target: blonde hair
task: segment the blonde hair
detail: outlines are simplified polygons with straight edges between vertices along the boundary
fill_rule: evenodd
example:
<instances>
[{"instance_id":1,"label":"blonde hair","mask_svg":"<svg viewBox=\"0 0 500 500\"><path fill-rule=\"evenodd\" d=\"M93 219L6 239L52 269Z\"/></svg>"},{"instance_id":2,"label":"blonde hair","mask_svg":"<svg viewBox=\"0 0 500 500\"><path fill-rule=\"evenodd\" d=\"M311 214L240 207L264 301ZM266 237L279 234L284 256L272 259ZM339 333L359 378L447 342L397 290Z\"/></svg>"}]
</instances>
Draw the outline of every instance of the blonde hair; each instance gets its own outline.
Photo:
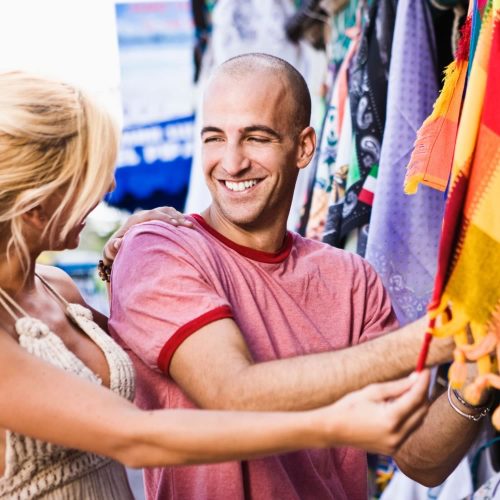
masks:
<instances>
[{"instance_id":1,"label":"blonde hair","mask_svg":"<svg viewBox=\"0 0 500 500\"><path fill-rule=\"evenodd\" d=\"M18 255L25 271L29 262L29 250L23 232L22 215L40 204L51 196L59 193L63 197L46 227L50 240L63 239L68 233L100 199L111 184L118 148L119 130L109 114L73 86L20 72L0 73L0 230L7 257L11 256L13 251Z\"/></svg>"}]
</instances>

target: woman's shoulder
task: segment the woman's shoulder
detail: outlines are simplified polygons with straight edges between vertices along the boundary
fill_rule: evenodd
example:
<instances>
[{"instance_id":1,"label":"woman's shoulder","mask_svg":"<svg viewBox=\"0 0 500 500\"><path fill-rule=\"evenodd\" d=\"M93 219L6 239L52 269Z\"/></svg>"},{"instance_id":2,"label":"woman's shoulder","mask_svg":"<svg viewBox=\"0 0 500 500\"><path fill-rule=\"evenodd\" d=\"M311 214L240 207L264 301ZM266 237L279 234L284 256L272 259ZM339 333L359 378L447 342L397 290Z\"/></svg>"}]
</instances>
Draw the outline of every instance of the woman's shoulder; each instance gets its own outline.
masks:
<instances>
[{"instance_id":1,"label":"woman's shoulder","mask_svg":"<svg viewBox=\"0 0 500 500\"><path fill-rule=\"evenodd\" d=\"M37 264L36 269L37 274L43 278L47 283L66 299L69 303L82 303L83 300L79 291L75 283L67 273L61 269L55 266Z\"/></svg>"}]
</instances>

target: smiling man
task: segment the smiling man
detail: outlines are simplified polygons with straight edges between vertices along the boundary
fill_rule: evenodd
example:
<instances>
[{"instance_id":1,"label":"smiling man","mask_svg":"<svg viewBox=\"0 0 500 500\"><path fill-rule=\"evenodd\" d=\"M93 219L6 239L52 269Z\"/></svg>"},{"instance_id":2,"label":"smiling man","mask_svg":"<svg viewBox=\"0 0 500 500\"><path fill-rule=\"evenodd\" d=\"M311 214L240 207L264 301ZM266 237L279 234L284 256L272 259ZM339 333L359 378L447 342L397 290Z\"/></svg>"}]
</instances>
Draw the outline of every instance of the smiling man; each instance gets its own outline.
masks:
<instances>
[{"instance_id":1,"label":"smiling man","mask_svg":"<svg viewBox=\"0 0 500 500\"><path fill-rule=\"evenodd\" d=\"M278 58L252 53L226 62L214 74L205 93L202 136L204 174L214 200L203 214L192 216L196 231L153 222L134 227L126 237L113 267L111 329L130 349L138 371L138 405L147 408L202 408L266 410L294 410L320 407L372 382L389 380L409 373L413 369L424 332L422 321L383 337L379 334L397 326L387 294L374 270L362 258L286 231L286 224L298 171L309 164L315 149L315 132L309 125L310 100L305 81L293 67ZM146 489L150 499L366 499L366 455L352 447L327 450L310 450L240 463L146 470ZM433 403L426 423L398 453L399 464L407 474L430 484L439 483L455 467L477 430L477 424L452 411L445 397ZM436 364L452 357L449 341L434 342L429 359ZM461 407L466 414L472 409Z\"/></svg>"}]
</instances>

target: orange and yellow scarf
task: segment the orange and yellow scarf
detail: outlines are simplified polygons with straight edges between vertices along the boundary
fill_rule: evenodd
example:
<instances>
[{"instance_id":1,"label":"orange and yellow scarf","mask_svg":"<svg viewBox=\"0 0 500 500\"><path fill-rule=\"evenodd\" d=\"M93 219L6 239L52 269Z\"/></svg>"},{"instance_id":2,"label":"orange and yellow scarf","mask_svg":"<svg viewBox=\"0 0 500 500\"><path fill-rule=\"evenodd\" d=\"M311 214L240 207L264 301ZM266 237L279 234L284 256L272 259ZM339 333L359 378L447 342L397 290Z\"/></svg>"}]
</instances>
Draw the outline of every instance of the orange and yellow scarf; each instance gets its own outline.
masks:
<instances>
[{"instance_id":1,"label":"orange and yellow scarf","mask_svg":"<svg viewBox=\"0 0 500 500\"><path fill-rule=\"evenodd\" d=\"M432 302L429 308L430 324L427 339L430 343L430 334L441 336L454 335L456 345L455 360L450 370L450 380L453 387L462 387L466 377L465 360L477 361L479 374L474 383L465 388L465 396L471 403L478 402L483 389L488 386L500 387L497 362L500 358L500 95L500 0L490 0L484 12L481 30L468 82L454 150L450 181L450 190L446 205L440 244L438 268ZM493 424L500 429L500 410L493 415ZM419 360L419 368L424 364L426 353L425 347Z\"/></svg>"}]
</instances>

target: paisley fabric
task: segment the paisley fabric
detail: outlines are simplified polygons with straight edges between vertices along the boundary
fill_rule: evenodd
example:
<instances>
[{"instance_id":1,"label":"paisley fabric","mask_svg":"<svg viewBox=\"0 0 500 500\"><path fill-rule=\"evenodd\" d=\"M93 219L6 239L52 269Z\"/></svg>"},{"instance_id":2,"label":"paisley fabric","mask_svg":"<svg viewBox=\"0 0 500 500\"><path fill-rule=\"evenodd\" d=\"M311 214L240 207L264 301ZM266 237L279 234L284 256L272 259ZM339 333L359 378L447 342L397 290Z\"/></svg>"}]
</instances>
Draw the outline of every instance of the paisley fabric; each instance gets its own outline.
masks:
<instances>
[{"instance_id":1,"label":"paisley fabric","mask_svg":"<svg viewBox=\"0 0 500 500\"><path fill-rule=\"evenodd\" d=\"M327 225L330 229L328 243L341 247L345 242L347 236L352 230L360 228L369 223L372 197L360 197L362 190L374 192L374 175L379 163L381 146L385 124L387 84L395 16L395 0L379 0L374 2L370 8L359 46L349 69L349 92L351 116L357 156L350 161L347 187L344 202L335 204L329 208ZM364 243L360 242L357 249L364 248ZM363 238L366 239L366 232L362 232Z\"/></svg>"},{"instance_id":2,"label":"paisley fabric","mask_svg":"<svg viewBox=\"0 0 500 500\"><path fill-rule=\"evenodd\" d=\"M345 168L344 163L337 163L337 153L343 125L346 120L350 120L350 110L348 96L347 71L351 60L358 46L360 31L360 25L350 30L349 35L353 40L336 78L331 99L325 117L318 150L314 159L316 163L316 172L313 189L309 218L305 235L312 239L321 240L323 236L329 205L339 202L339 188L345 190L345 184L342 178ZM349 126L349 132L353 128Z\"/></svg>"}]
</instances>

